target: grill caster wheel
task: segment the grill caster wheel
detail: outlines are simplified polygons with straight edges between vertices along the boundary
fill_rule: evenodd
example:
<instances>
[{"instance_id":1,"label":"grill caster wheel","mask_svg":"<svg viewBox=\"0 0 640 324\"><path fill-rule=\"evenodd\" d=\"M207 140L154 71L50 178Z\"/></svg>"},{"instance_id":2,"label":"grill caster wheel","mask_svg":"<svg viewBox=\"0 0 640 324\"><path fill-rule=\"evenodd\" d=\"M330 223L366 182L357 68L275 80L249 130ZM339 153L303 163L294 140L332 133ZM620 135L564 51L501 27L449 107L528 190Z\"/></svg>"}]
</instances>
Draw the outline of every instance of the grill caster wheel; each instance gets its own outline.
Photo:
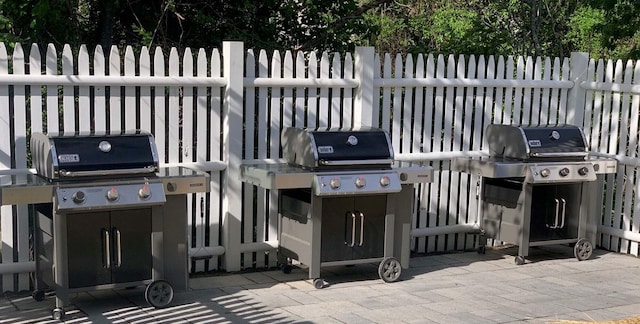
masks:
<instances>
[{"instance_id":1,"label":"grill caster wheel","mask_svg":"<svg viewBox=\"0 0 640 324\"><path fill-rule=\"evenodd\" d=\"M385 282L389 283L396 281L400 277L402 269L400 262L396 258L392 257L386 257L380 264L378 270L379 277Z\"/></svg>"},{"instance_id":2,"label":"grill caster wheel","mask_svg":"<svg viewBox=\"0 0 640 324\"><path fill-rule=\"evenodd\" d=\"M64 319L65 313L63 309L61 308L56 308L52 310L52 319L56 320L61 321Z\"/></svg>"},{"instance_id":3,"label":"grill caster wheel","mask_svg":"<svg viewBox=\"0 0 640 324\"><path fill-rule=\"evenodd\" d=\"M290 274L292 271L292 266L287 264L281 266L281 269L284 274Z\"/></svg>"},{"instance_id":4,"label":"grill caster wheel","mask_svg":"<svg viewBox=\"0 0 640 324\"><path fill-rule=\"evenodd\" d=\"M170 304L174 296L174 292L172 286L167 281L163 280L158 280L150 283L147 287L145 291L145 299L147 303L155 308L164 308Z\"/></svg>"},{"instance_id":5,"label":"grill caster wheel","mask_svg":"<svg viewBox=\"0 0 640 324\"><path fill-rule=\"evenodd\" d=\"M516 265L523 265L525 262L525 257L523 256L516 256L514 261Z\"/></svg>"},{"instance_id":6,"label":"grill caster wheel","mask_svg":"<svg viewBox=\"0 0 640 324\"><path fill-rule=\"evenodd\" d=\"M593 250L593 246L591 242L587 239L582 238L578 240L574 247L574 255L577 259L579 261L587 260L591 257Z\"/></svg>"},{"instance_id":7,"label":"grill caster wheel","mask_svg":"<svg viewBox=\"0 0 640 324\"><path fill-rule=\"evenodd\" d=\"M324 288L324 282L321 278L317 278L313 280L313 285L316 289L320 289Z\"/></svg>"},{"instance_id":8,"label":"grill caster wheel","mask_svg":"<svg viewBox=\"0 0 640 324\"><path fill-rule=\"evenodd\" d=\"M39 302L44 300L45 298L45 294L43 290L34 290L32 293L32 297L34 300Z\"/></svg>"}]
</instances>

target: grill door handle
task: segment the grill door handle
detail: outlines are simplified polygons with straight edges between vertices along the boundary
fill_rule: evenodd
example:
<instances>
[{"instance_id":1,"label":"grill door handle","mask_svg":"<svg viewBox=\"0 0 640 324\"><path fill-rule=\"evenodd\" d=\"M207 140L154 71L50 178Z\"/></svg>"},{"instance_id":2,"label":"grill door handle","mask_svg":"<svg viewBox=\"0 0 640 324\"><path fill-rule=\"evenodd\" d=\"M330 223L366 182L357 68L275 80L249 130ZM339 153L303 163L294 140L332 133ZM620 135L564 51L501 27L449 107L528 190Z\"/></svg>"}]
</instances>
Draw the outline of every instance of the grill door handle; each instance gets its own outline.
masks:
<instances>
[{"instance_id":1,"label":"grill door handle","mask_svg":"<svg viewBox=\"0 0 640 324\"><path fill-rule=\"evenodd\" d=\"M103 266L104 268L109 269L111 268L111 261L110 240L110 235L109 230L105 229L102 229L103 243L103 253L104 251Z\"/></svg>"},{"instance_id":2,"label":"grill door handle","mask_svg":"<svg viewBox=\"0 0 640 324\"><path fill-rule=\"evenodd\" d=\"M115 242L115 248L114 246L115 252L115 259L114 263L115 267L120 267L122 262L121 238L121 234L120 230L114 227L113 230Z\"/></svg>"},{"instance_id":3,"label":"grill door handle","mask_svg":"<svg viewBox=\"0 0 640 324\"><path fill-rule=\"evenodd\" d=\"M345 245L349 245L347 246L352 247L355 245L355 235L356 217L355 213L348 211L347 211L345 215ZM348 235L348 229L349 217L351 217L351 243L348 243L348 238L347 233Z\"/></svg>"},{"instance_id":4,"label":"grill door handle","mask_svg":"<svg viewBox=\"0 0 640 324\"><path fill-rule=\"evenodd\" d=\"M564 228L566 215L566 200L563 198L560 199L562 203L561 224L559 227L560 228Z\"/></svg>"},{"instance_id":5,"label":"grill door handle","mask_svg":"<svg viewBox=\"0 0 640 324\"><path fill-rule=\"evenodd\" d=\"M555 220L553 225L546 224L548 225L545 225L549 228L554 229L558 228L558 224L560 211L560 202L556 197L555 200Z\"/></svg>"},{"instance_id":6,"label":"grill door handle","mask_svg":"<svg viewBox=\"0 0 640 324\"><path fill-rule=\"evenodd\" d=\"M364 223L365 217L363 213L362 212L358 212L361 220L360 229L360 237L359 246L363 246L364 236Z\"/></svg>"}]
</instances>

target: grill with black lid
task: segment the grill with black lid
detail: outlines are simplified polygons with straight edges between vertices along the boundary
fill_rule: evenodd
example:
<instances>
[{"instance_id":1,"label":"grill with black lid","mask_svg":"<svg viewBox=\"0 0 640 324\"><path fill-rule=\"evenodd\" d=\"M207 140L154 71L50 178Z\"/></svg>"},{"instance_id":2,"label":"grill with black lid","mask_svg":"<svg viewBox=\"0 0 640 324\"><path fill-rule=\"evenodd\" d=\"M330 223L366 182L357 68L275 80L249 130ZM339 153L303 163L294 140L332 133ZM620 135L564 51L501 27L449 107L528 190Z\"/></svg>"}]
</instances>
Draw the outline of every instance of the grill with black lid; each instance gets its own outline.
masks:
<instances>
[{"instance_id":1,"label":"grill with black lid","mask_svg":"<svg viewBox=\"0 0 640 324\"><path fill-rule=\"evenodd\" d=\"M290 260L296 260L309 267L309 276L317 288L323 288L324 282L320 276L320 268L325 266L370 263L379 263L379 277L388 282L397 280L403 267L408 267L410 250L409 245L414 192L414 184L431 182L434 173L430 167L404 163L394 163L392 146L388 135L384 130L368 127L338 129L334 128L305 129L301 128L285 128L280 136L284 161L273 163L266 161L245 162L241 167L243 181L267 189L278 190L279 201L278 260L286 273L291 269Z\"/></svg>"},{"instance_id":2,"label":"grill with black lid","mask_svg":"<svg viewBox=\"0 0 640 324\"><path fill-rule=\"evenodd\" d=\"M594 195L601 197L601 174L616 172L616 160L593 157L588 154L586 139L581 128L571 125L556 125L534 126L492 124L487 127L485 136L490 156L479 158L456 158L452 164L452 169L481 176L482 219L483 231L487 238L519 245L516 263L522 265L529 254L529 247L558 244L574 244L574 255L579 260L588 259L591 255L596 236L598 208ZM484 252L484 245L479 249Z\"/></svg>"},{"instance_id":3,"label":"grill with black lid","mask_svg":"<svg viewBox=\"0 0 640 324\"><path fill-rule=\"evenodd\" d=\"M62 319L71 293L101 289L122 288L146 284L145 298L153 307L164 307L172 301L174 289L183 290L187 288L188 271L187 260L186 211L187 193L209 191L209 178L206 174L181 167L159 168L158 155L153 136L147 132L136 131L110 134L52 134L32 133L30 143L32 162L38 174L12 177L11 183L0 186L0 201L3 205L18 204L33 204L33 243L36 265L34 299L42 301L46 287L56 292L56 307L52 313L54 319Z\"/></svg>"}]
</instances>

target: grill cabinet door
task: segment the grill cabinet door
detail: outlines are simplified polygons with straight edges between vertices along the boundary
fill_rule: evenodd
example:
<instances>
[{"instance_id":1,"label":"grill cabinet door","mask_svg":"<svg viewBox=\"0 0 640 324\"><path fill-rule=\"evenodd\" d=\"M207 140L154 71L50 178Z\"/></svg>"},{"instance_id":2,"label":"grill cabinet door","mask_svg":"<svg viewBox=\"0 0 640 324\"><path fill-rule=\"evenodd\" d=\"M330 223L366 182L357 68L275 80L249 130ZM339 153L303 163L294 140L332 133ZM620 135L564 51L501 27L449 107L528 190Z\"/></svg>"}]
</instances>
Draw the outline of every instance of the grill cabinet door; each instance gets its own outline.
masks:
<instances>
[{"instance_id":1,"label":"grill cabinet door","mask_svg":"<svg viewBox=\"0 0 640 324\"><path fill-rule=\"evenodd\" d=\"M384 256L384 237L385 227L386 205L386 195L379 195L377 196L364 196L355 198L354 209L356 212L356 216L360 218L356 223L358 227L356 230L357 234L356 245L354 248L354 259L376 258ZM364 221L362 227L360 227L360 221Z\"/></svg>"},{"instance_id":2,"label":"grill cabinet door","mask_svg":"<svg viewBox=\"0 0 640 324\"><path fill-rule=\"evenodd\" d=\"M151 230L151 208L145 208L143 209L136 209L116 211L111 212L111 237L113 249L112 255L113 273L113 282L118 283L147 280L152 278Z\"/></svg>"},{"instance_id":3,"label":"grill cabinet door","mask_svg":"<svg viewBox=\"0 0 640 324\"><path fill-rule=\"evenodd\" d=\"M322 205L321 243L321 261L325 262L351 260L353 251L351 244L355 239L352 235L353 218L350 213L353 212L353 198L349 197L340 197L336 198L322 198Z\"/></svg>"},{"instance_id":4,"label":"grill cabinet door","mask_svg":"<svg viewBox=\"0 0 640 324\"><path fill-rule=\"evenodd\" d=\"M111 283L111 270L106 267L105 258L106 244L108 244L104 235L104 230L108 229L110 224L109 218L110 218L109 212L85 212L67 214L68 275L69 279L69 288L89 287L99 285Z\"/></svg>"}]
</instances>

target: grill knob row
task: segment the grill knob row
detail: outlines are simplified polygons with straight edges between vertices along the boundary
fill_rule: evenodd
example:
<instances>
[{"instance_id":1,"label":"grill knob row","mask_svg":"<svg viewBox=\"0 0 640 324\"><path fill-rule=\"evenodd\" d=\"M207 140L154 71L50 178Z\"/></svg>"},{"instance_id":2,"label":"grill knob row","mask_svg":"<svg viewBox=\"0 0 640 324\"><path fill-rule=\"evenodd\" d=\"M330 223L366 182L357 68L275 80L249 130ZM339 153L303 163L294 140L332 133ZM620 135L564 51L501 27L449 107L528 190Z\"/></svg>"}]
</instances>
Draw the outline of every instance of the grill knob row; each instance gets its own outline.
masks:
<instances>
[{"instance_id":1,"label":"grill knob row","mask_svg":"<svg viewBox=\"0 0 640 324\"><path fill-rule=\"evenodd\" d=\"M342 185L341 179L339 177L335 177L329 180L329 187L334 190L340 189ZM367 183L367 177L361 176L356 178L354 182L355 187L360 189L366 187ZM384 188L388 187L391 183L391 177L384 175L379 180L379 185ZM143 196L143 189L140 189L139 194L140 198L147 198L149 194L147 190L147 195Z\"/></svg>"}]
</instances>

